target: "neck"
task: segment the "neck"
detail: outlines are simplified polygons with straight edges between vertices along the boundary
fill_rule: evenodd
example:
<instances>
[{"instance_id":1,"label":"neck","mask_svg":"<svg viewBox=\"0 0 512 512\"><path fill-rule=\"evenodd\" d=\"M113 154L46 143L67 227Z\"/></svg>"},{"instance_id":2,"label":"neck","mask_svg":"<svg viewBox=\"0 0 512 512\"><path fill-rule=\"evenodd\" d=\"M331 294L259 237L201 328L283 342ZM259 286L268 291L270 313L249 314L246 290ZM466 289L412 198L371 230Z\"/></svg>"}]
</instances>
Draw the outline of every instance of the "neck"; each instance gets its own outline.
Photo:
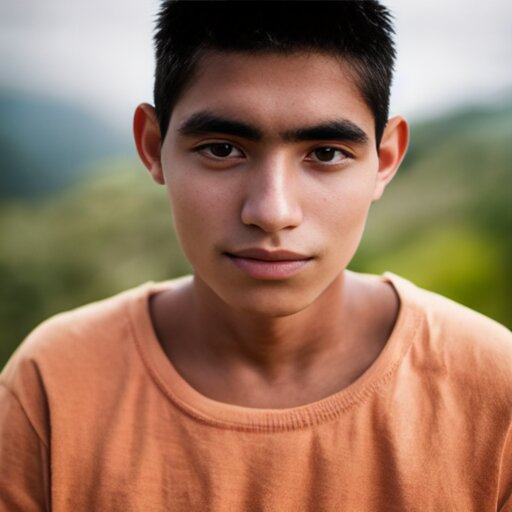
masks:
<instances>
[{"instance_id":1,"label":"neck","mask_svg":"<svg viewBox=\"0 0 512 512\"><path fill-rule=\"evenodd\" d=\"M292 367L303 369L324 353L330 353L344 336L347 326L342 317L349 307L346 290L347 284L342 273L314 302L304 309L291 315L276 317L263 316L233 309L216 296L200 279L195 278L193 288L193 309L195 318L202 320L194 323L196 340L202 340L203 347L222 364L230 365L236 362L252 367L261 373L271 376Z\"/></svg>"},{"instance_id":2,"label":"neck","mask_svg":"<svg viewBox=\"0 0 512 512\"><path fill-rule=\"evenodd\" d=\"M339 275L312 304L297 313L280 317L269 317L236 310L227 305L197 278L186 287L157 295L152 300L151 311L157 335L170 360L186 381L203 394L220 401L253 407L287 407L309 403L341 390L360 376L374 361L387 341L398 312L398 299L391 286L379 281L363 278L349 272Z\"/></svg>"}]
</instances>

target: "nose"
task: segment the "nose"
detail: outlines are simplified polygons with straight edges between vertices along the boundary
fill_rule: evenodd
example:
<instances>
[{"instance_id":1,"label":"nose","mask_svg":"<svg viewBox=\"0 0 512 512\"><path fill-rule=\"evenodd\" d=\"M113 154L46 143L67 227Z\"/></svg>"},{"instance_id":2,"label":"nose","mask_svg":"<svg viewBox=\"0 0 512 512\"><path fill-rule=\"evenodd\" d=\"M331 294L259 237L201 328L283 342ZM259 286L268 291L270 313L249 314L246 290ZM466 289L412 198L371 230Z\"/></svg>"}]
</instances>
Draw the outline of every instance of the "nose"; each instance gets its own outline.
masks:
<instances>
[{"instance_id":1,"label":"nose","mask_svg":"<svg viewBox=\"0 0 512 512\"><path fill-rule=\"evenodd\" d=\"M299 186L297 169L283 161L276 160L249 170L250 179L247 180L247 188L241 214L242 222L247 225L256 226L268 233L275 233L281 230L297 227L302 221L303 215L299 199Z\"/></svg>"}]
</instances>

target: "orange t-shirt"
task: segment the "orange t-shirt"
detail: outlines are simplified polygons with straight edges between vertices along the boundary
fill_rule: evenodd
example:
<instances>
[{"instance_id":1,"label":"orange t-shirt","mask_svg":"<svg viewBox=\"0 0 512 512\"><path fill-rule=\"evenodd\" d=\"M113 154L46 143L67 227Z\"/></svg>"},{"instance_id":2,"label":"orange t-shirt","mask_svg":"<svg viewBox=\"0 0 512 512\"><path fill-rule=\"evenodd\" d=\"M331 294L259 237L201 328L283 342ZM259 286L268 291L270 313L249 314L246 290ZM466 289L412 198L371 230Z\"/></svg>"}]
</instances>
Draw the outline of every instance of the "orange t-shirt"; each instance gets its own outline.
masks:
<instances>
[{"instance_id":1,"label":"orange t-shirt","mask_svg":"<svg viewBox=\"0 0 512 512\"><path fill-rule=\"evenodd\" d=\"M175 370L158 343L149 314L148 297L156 291L176 286L174 282L147 285L55 317L41 325L26 339L0 375L0 511L184 511L443 511L479 512L512 510L512 334L497 323L439 296L417 288L402 278L388 274L378 278L392 282L402 301L399 316L389 340L374 364L349 387L315 403L287 409L254 409L213 401L192 388Z\"/></svg>"}]
</instances>

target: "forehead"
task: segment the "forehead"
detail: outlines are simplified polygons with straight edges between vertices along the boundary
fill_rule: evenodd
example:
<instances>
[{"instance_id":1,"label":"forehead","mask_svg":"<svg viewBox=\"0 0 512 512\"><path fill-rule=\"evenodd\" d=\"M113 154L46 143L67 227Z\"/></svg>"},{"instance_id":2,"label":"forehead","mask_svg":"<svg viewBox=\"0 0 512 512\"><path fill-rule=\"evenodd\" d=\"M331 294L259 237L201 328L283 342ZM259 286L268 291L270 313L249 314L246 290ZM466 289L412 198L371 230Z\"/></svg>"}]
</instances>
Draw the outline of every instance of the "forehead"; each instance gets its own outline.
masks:
<instances>
[{"instance_id":1,"label":"forehead","mask_svg":"<svg viewBox=\"0 0 512 512\"><path fill-rule=\"evenodd\" d=\"M372 113L364 101L356 83L355 75L349 65L332 56L319 53L295 53L289 54L228 52L212 51L204 54L200 59L193 77L185 87L173 111L170 128L175 128L187 118L197 112L205 111L249 122L268 134L280 132L303 126L342 118L350 120L362 128L369 134L373 134L374 121Z\"/></svg>"}]
</instances>

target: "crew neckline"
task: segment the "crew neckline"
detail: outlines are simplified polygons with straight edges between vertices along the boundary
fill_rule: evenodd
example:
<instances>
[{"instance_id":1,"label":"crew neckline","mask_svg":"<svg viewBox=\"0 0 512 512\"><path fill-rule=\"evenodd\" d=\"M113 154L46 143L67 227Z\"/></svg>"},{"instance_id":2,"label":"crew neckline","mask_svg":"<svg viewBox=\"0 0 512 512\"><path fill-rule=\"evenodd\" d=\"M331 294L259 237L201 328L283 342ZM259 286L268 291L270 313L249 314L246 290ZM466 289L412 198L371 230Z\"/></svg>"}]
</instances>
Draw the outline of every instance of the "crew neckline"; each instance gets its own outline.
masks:
<instances>
[{"instance_id":1,"label":"crew neckline","mask_svg":"<svg viewBox=\"0 0 512 512\"><path fill-rule=\"evenodd\" d=\"M151 296L162 291L176 288L183 284L190 276L160 283L150 282L136 289L129 303L129 312L134 339L143 361L152 378L164 394L183 412L200 422L226 429L263 432L301 429L332 420L363 401L389 380L397 369L405 353L417 335L421 317L413 299L415 286L408 281L391 273L386 273L381 276L368 276L391 284L400 299L400 307L394 327L384 347L376 359L366 371L350 385L335 393L314 402L294 407L278 409L268 409L247 407L214 400L204 395L194 388L181 376L165 353L158 340L150 315L149 300Z\"/></svg>"}]
</instances>

